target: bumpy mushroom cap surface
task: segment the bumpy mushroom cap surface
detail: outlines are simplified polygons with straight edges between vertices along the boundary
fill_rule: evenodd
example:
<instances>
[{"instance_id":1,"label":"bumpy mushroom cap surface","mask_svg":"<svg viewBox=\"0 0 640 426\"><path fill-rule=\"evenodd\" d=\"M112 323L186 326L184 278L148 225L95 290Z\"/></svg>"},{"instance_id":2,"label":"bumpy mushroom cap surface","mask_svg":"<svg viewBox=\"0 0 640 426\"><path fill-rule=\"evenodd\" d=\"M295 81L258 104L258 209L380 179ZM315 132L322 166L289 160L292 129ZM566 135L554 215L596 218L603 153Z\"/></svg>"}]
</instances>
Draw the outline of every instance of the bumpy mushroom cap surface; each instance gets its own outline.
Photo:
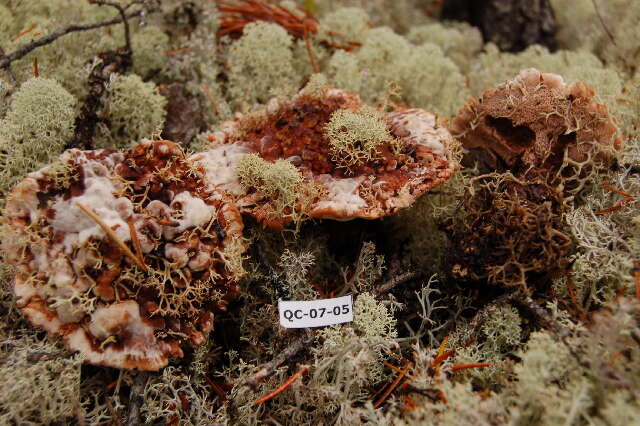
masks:
<instances>
[{"instance_id":1,"label":"bumpy mushroom cap surface","mask_svg":"<svg viewBox=\"0 0 640 426\"><path fill-rule=\"evenodd\" d=\"M609 114L606 107L597 101L594 91L582 82L566 84L561 76L530 68L522 70L516 78L492 89L486 89L480 98L470 100L451 121L450 131L473 155L473 160L478 160L490 170L508 170L517 173L531 167L557 170L565 160L565 151L569 160L578 163L585 162L597 143L601 148L611 147L620 150L622 142L616 120Z\"/></svg>"},{"instance_id":2,"label":"bumpy mushroom cap surface","mask_svg":"<svg viewBox=\"0 0 640 426\"><path fill-rule=\"evenodd\" d=\"M55 163L29 175L12 192L5 207L2 246L6 259L16 267L14 286L18 306L33 325L62 337L69 350L81 352L88 363L126 369L157 370L168 364L168 357L182 357L182 344L199 345L213 328L214 311L225 309L226 301L238 291L236 281L242 274L241 257L244 247L240 213L221 191L210 191L202 181L203 171L187 159L174 143L167 141L145 141L124 154L110 150L83 151L69 150Z\"/></svg>"},{"instance_id":3,"label":"bumpy mushroom cap surface","mask_svg":"<svg viewBox=\"0 0 640 426\"><path fill-rule=\"evenodd\" d=\"M434 114L418 109L406 109L387 114L379 113L392 137L377 146L375 158L361 162L349 168L340 167L332 158L330 143L325 133L325 129L333 113L342 109L356 112L365 107L358 96L338 89L325 88L316 93L303 90L289 101L272 101L265 110L238 116L222 125L220 130L209 136L214 148L192 157L207 171L206 179L212 188L220 188L238 196L241 209L252 214L267 227L280 228L292 219L287 214L274 218L267 200L258 190L244 188L238 178L237 169L239 163L246 154L255 153L268 162L284 159L294 165L302 175L304 183L315 185L317 192L311 202L295 207L306 215L316 218L346 220L355 218L376 219L410 206L419 195L447 180L458 167L454 157L456 143L445 127L439 126Z\"/></svg>"}]
</instances>

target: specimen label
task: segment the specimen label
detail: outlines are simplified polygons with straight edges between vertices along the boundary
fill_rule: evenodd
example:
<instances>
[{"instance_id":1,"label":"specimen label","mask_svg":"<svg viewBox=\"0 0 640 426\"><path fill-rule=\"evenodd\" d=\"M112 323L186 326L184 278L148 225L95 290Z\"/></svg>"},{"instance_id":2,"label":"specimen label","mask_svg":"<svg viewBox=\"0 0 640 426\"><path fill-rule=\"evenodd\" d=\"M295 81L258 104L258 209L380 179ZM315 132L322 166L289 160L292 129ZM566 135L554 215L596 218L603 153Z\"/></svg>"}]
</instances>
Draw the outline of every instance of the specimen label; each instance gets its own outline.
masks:
<instances>
[{"instance_id":1,"label":"specimen label","mask_svg":"<svg viewBox=\"0 0 640 426\"><path fill-rule=\"evenodd\" d=\"M318 327L344 323L353 321L353 312L352 295L335 298L306 301L279 301L279 309L280 325L286 328L299 328Z\"/></svg>"}]
</instances>

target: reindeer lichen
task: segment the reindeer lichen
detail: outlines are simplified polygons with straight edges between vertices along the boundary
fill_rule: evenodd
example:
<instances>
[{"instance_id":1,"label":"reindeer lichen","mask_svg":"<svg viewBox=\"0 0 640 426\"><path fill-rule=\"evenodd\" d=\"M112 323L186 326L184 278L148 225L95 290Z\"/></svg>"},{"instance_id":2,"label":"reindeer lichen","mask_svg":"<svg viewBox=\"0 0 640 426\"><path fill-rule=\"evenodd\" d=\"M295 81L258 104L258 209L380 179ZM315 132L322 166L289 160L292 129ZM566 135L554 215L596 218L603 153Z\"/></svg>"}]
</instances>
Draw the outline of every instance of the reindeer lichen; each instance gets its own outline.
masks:
<instances>
[{"instance_id":1,"label":"reindeer lichen","mask_svg":"<svg viewBox=\"0 0 640 426\"><path fill-rule=\"evenodd\" d=\"M329 140L330 152L332 160L341 167L349 170L369 161L374 161L379 158L378 146L381 144L392 139L386 124L382 119L382 115L372 108L364 107L355 112L343 108L333 113L325 128L325 135Z\"/></svg>"},{"instance_id":2,"label":"reindeer lichen","mask_svg":"<svg viewBox=\"0 0 640 426\"><path fill-rule=\"evenodd\" d=\"M137 74L117 76L114 81L108 86L105 106L103 114L109 123L109 128L103 128L104 134L97 144L101 147L117 147L124 148L136 143L143 138L151 136L155 132L162 129L164 123L166 99L156 91L156 85L152 82L145 83Z\"/></svg>"},{"instance_id":3,"label":"reindeer lichen","mask_svg":"<svg viewBox=\"0 0 640 426\"><path fill-rule=\"evenodd\" d=\"M228 58L229 64L230 94L238 100L250 104L257 102L266 103L271 97L289 94L296 90L299 81L293 68L292 38L285 29L275 24L263 22L256 22L246 26L242 37L233 43L229 49Z\"/></svg>"}]
</instances>

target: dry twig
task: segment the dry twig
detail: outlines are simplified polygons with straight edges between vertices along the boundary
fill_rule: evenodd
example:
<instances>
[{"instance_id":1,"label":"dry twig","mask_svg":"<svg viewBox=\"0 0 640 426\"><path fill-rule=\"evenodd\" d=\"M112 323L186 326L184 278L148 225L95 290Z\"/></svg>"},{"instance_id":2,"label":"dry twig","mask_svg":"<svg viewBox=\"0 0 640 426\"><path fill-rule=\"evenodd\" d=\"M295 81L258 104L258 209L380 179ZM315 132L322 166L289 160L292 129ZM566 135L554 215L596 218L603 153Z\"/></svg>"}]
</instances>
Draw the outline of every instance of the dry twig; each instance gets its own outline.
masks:
<instances>
[{"instance_id":1,"label":"dry twig","mask_svg":"<svg viewBox=\"0 0 640 426\"><path fill-rule=\"evenodd\" d=\"M601 14L596 0L591 0L599 20L605 32L610 39L614 46L617 45L613 34L608 27L605 22Z\"/></svg>"},{"instance_id":2,"label":"dry twig","mask_svg":"<svg viewBox=\"0 0 640 426\"><path fill-rule=\"evenodd\" d=\"M135 426L141 424L140 419L140 408L144 402L143 397L144 389L148 379L148 373L144 372L140 372L135 378L130 392L129 403L129 411L126 424L128 426Z\"/></svg>"},{"instance_id":3,"label":"dry twig","mask_svg":"<svg viewBox=\"0 0 640 426\"><path fill-rule=\"evenodd\" d=\"M13 62L20 59L37 48L43 46L50 44L62 36L76 32L81 32L109 26L120 23L129 19L154 11L154 10L141 9L110 20L92 23L78 24L73 24L55 31L39 38L23 46L8 54L5 54L0 50L0 69L8 69L9 65Z\"/></svg>"},{"instance_id":4,"label":"dry twig","mask_svg":"<svg viewBox=\"0 0 640 426\"><path fill-rule=\"evenodd\" d=\"M307 330L305 335L301 336L273 359L259 367L258 371L255 375L239 384L238 387L250 386L255 389L260 382L273 373L279 366L296 355L307 346L311 344L315 337L315 333L309 330Z\"/></svg>"},{"instance_id":5,"label":"dry twig","mask_svg":"<svg viewBox=\"0 0 640 426\"><path fill-rule=\"evenodd\" d=\"M392 278L386 282L377 287L373 292L374 296L378 296L385 293L390 291L397 286L420 276L422 274L419 272L407 272Z\"/></svg>"}]
</instances>

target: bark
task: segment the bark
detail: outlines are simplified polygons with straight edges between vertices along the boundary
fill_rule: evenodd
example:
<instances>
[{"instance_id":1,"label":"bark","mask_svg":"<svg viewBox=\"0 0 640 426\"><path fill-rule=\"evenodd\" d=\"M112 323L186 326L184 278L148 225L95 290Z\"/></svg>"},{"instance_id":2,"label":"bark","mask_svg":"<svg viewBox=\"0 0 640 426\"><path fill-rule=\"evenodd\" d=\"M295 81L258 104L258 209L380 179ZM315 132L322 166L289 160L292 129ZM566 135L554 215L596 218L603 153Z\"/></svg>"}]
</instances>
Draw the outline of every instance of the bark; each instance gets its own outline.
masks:
<instances>
[{"instance_id":1,"label":"bark","mask_svg":"<svg viewBox=\"0 0 640 426\"><path fill-rule=\"evenodd\" d=\"M517 52L525 49L532 44L541 44L552 50L556 48L555 34L556 30L555 18L549 0L445 0L441 17L445 19L467 21L481 30L485 42L493 42L503 51Z\"/></svg>"}]
</instances>

